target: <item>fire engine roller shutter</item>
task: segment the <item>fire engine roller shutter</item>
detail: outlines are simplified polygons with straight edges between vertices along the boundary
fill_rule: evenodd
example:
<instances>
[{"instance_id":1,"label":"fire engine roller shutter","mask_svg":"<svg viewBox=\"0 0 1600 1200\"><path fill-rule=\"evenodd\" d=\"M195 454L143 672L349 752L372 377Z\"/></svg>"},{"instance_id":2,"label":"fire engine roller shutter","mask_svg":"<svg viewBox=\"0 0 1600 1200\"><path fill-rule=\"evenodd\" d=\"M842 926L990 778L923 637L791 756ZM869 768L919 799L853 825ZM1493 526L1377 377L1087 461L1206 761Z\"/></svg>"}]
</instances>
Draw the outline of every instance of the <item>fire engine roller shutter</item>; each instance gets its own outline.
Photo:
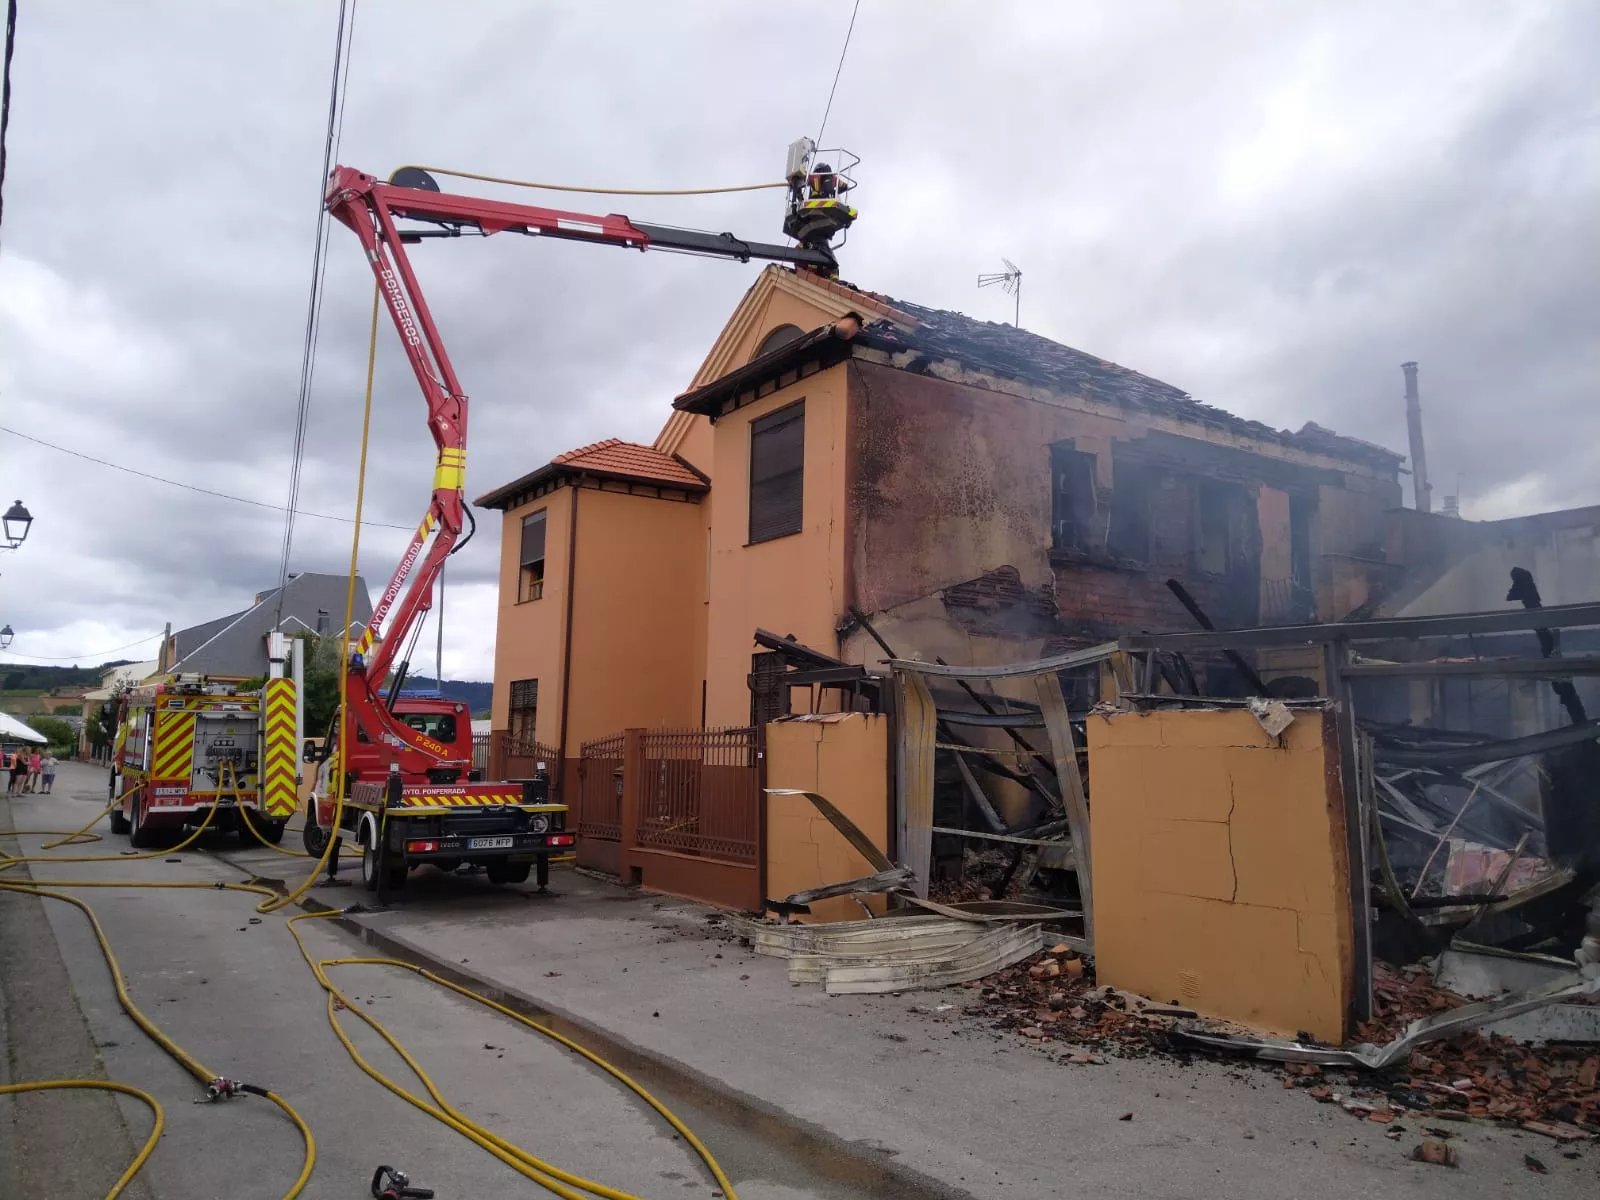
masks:
<instances>
[{"instance_id":1,"label":"fire engine roller shutter","mask_svg":"<svg viewBox=\"0 0 1600 1200\"><path fill-rule=\"evenodd\" d=\"M156 714L151 776L155 780L182 780L187 786L192 772L195 735L196 714L192 709L180 712L158 710Z\"/></svg>"},{"instance_id":2,"label":"fire engine roller shutter","mask_svg":"<svg viewBox=\"0 0 1600 1200\"><path fill-rule=\"evenodd\" d=\"M288 819L297 809L295 719L296 696L294 681L286 678L268 679L263 689L264 765L262 780L262 805L268 815L276 819Z\"/></svg>"}]
</instances>

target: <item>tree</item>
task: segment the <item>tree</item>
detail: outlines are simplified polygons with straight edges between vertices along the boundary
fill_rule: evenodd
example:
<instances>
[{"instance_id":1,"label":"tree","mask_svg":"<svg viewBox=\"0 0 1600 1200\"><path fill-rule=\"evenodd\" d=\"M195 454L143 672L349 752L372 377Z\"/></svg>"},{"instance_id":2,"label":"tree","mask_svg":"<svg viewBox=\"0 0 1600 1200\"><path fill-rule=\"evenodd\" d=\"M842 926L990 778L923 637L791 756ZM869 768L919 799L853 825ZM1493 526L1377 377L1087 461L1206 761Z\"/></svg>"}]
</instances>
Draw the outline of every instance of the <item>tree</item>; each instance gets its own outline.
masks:
<instances>
[{"instance_id":1,"label":"tree","mask_svg":"<svg viewBox=\"0 0 1600 1200\"><path fill-rule=\"evenodd\" d=\"M12 671L6 674L3 684L4 690L19 690L23 688L26 681L26 674L21 671Z\"/></svg>"},{"instance_id":2,"label":"tree","mask_svg":"<svg viewBox=\"0 0 1600 1200\"><path fill-rule=\"evenodd\" d=\"M81 710L80 705L66 704L53 706L52 711L53 715L77 715Z\"/></svg>"},{"instance_id":3,"label":"tree","mask_svg":"<svg viewBox=\"0 0 1600 1200\"><path fill-rule=\"evenodd\" d=\"M43 716L31 718L30 726L39 734L49 739L49 748L51 752L59 754L71 752L77 743L77 736L70 724L54 717Z\"/></svg>"},{"instance_id":4,"label":"tree","mask_svg":"<svg viewBox=\"0 0 1600 1200\"><path fill-rule=\"evenodd\" d=\"M326 735L339 704L340 638L336 635L319 636L307 633L294 635L304 643L304 690L305 734L309 737L320 737ZM266 684L267 677L261 676L239 683L240 691L258 691Z\"/></svg>"}]
</instances>

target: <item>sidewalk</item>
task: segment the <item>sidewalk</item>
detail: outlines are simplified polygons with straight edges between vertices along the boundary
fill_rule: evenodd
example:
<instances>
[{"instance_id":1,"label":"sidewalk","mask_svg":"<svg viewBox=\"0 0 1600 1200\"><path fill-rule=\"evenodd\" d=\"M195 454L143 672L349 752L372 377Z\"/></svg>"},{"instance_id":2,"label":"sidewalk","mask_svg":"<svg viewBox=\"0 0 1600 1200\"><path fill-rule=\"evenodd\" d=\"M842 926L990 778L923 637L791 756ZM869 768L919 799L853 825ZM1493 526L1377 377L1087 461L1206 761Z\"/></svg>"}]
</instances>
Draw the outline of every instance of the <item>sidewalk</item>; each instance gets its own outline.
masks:
<instances>
[{"instance_id":1,"label":"sidewalk","mask_svg":"<svg viewBox=\"0 0 1600 1200\"><path fill-rule=\"evenodd\" d=\"M1070 1193L1101 1198L1210 1197L1347 1200L1351 1195L1502 1196L1508 1187L1550 1197L1592 1196L1600 1179L1600 1146L1559 1147L1544 1137L1478 1123L1456 1127L1460 1169L1418 1164L1409 1157L1424 1131L1409 1127L1397 1142L1383 1137L1386 1129L1284 1088L1275 1073L1250 1066L1152 1057L1081 1066L1064 1062L1068 1047L1040 1047L961 1012L974 996L962 988L882 997L828 997L816 986L790 986L783 961L756 956L720 927L712 909L605 884L566 868L553 875L554 898L537 898L516 890L469 898L451 894L447 880L423 871L389 912L357 915L355 921L419 955L472 975L653 1058L670 1060L755 1111L776 1112L804 1123L823 1138L880 1154L891 1170L975 1196L1038 1200ZM322 892L325 903L347 904L366 895ZM1538 1176L1523 1163L1535 1154L1550 1174Z\"/></svg>"}]
</instances>

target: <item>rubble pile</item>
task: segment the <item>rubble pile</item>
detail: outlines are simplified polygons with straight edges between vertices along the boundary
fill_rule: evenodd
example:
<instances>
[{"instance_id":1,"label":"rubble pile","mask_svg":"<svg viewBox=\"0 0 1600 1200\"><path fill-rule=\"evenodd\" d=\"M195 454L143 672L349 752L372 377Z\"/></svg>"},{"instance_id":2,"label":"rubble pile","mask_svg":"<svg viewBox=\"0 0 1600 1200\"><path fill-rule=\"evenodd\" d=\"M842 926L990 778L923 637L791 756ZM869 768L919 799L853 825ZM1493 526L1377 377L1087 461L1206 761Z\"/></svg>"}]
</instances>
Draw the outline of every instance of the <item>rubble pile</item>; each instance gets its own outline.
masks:
<instances>
[{"instance_id":1,"label":"rubble pile","mask_svg":"<svg viewBox=\"0 0 1600 1200\"><path fill-rule=\"evenodd\" d=\"M1388 1125L1403 1116L1426 1123L1481 1118L1513 1123L1564 1142L1600 1135L1600 1046L1555 1044L1533 1047L1505 1037L1470 1032L1414 1050L1407 1061L1379 1073L1324 1067L1308 1063L1274 1064L1286 1088L1305 1089L1313 1099L1337 1104L1356 1117ZM965 987L980 995L965 1011L1040 1044L1061 1043L1072 1049L1065 1062L1096 1063L1108 1056L1135 1057L1162 1054L1187 1062L1193 1053L1167 1037L1174 1022L1194 1019L1194 1011L1175 1004L1160 1004L1095 984L1092 964L1061 944ZM1412 1020L1466 1004L1468 1000L1433 986L1427 968L1417 965L1397 969L1376 964L1374 1019L1359 1026L1355 1042L1387 1043L1400 1035Z\"/></svg>"},{"instance_id":2,"label":"rubble pile","mask_svg":"<svg viewBox=\"0 0 1600 1200\"><path fill-rule=\"evenodd\" d=\"M1061 943L1038 955L966 986L979 992L978 1002L968 1007L969 1014L990 1018L995 1028L1012 1030L1037 1043L1067 1043L1084 1051L1071 1057L1073 1061L1097 1061L1096 1052L1126 1057L1140 1057L1166 1049L1165 1032L1175 1018L1195 1016L1191 1009L1150 1004L1137 997L1095 985L1092 964Z\"/></svg>"},{"instance_id":3,"label":"rubble pile","mask_svg":"<svg viewBox=\"0 0 1600 1200\"><path fill-rule=\"evenodd\" d=\"M1398 1106L1432 1117L1483 1118L1517 1122L1552 1136L1578 1137L1600 1133L1600 1046L1552 1044L1534 1047L1504 1037L1473 1031L1413 1051L1407 1062L1373 1077L1339 1072L1352 1082L1340 1099L1355 1115L1381 1114ZM1413 1020L1468 1003L1466 999L1433 986L1426 968L1416 965L1398 969L1375 964L1375 1017L1358 1028L1356 1042L1384 1043L1393 1039ZM1304 1063L1286 1070L1286 1086L1311 1086L1314 1097L1331 1101L1339 1089L1317 1078L1323 1072Z\"/></svg>"}]
</instances>

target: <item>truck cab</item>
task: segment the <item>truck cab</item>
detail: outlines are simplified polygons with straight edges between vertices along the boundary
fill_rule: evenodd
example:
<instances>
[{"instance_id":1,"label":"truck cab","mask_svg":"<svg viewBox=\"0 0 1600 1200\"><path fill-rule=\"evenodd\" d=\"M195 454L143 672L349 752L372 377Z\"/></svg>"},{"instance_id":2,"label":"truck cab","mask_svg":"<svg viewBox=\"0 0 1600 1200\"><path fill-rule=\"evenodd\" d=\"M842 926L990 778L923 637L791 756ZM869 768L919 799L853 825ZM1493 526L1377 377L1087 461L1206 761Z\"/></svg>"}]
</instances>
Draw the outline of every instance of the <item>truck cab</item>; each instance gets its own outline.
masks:
<instances>
[{"instance_id":1,"label":"truck cab","mask_svg":"<svg viewBox=\"0 0 1600 1200\"><path fill-rule=\"evenodd\" d=\"M402 722L440 745L440 757L471 762L474 754L470 712L465 704L433 695L403 694L396 701L391 712ZM388 774L389 755L371 743L364 731L356 727L356 738L346 748L346 770L351 779L383 780ZM441 769L430 773L430 777L406 778L407 783L453 783L465 781L472 777L471 771L457 772L452 769Z\"/></svg>"}]
</instances>

